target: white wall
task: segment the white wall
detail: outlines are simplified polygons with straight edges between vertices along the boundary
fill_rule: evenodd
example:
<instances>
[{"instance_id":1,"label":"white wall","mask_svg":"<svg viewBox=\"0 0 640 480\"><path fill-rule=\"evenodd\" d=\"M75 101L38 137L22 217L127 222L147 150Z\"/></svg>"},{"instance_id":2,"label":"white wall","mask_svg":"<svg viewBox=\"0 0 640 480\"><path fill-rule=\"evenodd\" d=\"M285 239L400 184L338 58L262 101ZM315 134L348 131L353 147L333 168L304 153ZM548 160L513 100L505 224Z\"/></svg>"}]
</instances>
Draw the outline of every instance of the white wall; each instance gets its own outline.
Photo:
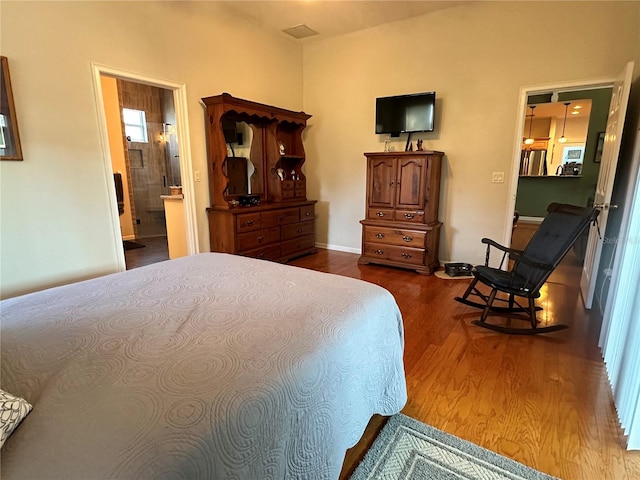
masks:
<instances>
[{"instance_id":1,"label":"white wall","mask_svg":"<svg viewBox=\"0 0 640 480\"><path fill-rule=\"evenodd\" d=\"M436 132L413 137L424 139L424 148L445 151L439 219L444 222L439 253L440 260L480 262L485 254L479 239L485 236L501 241L507 223L508 184L491 184L492 171L502 171L509 180L514 163L513 151L521 133L515 130L520 87L524 86L605 77L615 77L628 61L635 57L638 40L640 3L594 2L579 3L551 2L471 2L464 5L407 20L304 45L304 110L312 115L306 138L308 191L310 197L319 199L318 241L347 250L356 250L360 247L361 229L359 222L365 215L365 162L363 151L383 151L384 136L374 134L375 97L379 96L435 90L438 98ZM397 151L405 148L403 138L394 145ZM530 25L536 25L536 35L531 35Z\"/></svg>"},{"instance_id":2,"label":"white wall","mask_svg":"<svg viewBox=\"0 0 640 480\"><path fill-rule=\"evenodd\" d=\"M1 1L0 6L0 43L3 55L8 57L24 157L24 162L0 162L1 210L0 277L3 297L115 271L117 262L108 193L114 179L105 171L98 122L98 111L94 96L91 62L186 84L193 167L201 172L202 182L195 184L199 239L202 250L208 251L208 230L205 210L208 205L207 170L203 111L199 98L228 92L236 96L296 110L302 110L302 51L300 45L278 33L267 33L261 26L229 13L221 2L11 2Z\"/></svg>"}]
</instances>

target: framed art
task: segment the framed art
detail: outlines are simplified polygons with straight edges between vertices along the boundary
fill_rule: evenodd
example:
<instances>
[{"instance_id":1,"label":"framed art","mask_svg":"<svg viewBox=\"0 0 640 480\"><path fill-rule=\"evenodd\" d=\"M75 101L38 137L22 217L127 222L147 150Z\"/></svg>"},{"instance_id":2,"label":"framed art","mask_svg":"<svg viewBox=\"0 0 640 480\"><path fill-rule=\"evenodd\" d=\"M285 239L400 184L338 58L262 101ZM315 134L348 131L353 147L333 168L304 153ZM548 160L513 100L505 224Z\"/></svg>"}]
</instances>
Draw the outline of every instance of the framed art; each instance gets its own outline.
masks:
<instances>
[{"instance_id":1,"label":"framed art","mask_svg":"<svg viewBox=\"0 0 640 480\"><path fill-rule=\"evenodd\" d=\"M14 104L9 72L8 61L6 57L2 56L0 58L1 65L0 78L0 160L15 160L19 161L23 160Z\"/></svg>"},{"instance_id":2,"label":"framed art","mask_svg":"<svg viewBox=\"0 0 640 480\"><path fill-rule=\"evenodd\" d=\"M604 144L605 138L605 132L600 132L598 135L598 140L594 157L594 161L595 163L599 163L601 162Z\"/></svg>"}]
</instances>

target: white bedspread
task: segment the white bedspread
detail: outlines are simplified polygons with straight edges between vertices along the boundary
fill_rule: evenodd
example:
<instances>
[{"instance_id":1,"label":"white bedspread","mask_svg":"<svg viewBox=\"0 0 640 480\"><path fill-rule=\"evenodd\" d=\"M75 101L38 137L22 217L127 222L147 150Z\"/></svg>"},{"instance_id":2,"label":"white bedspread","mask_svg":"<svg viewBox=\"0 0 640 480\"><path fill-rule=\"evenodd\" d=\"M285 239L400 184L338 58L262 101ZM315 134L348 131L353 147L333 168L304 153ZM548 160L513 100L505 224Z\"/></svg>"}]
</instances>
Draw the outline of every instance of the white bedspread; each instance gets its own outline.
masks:
<instances>
[{"instance_id":1,"label":"white bedspread","mask_svg":"<svg viewBox=\"0 0 640 480\"><path fill-rule=\"evenodd\" d=\"M222 254L202 254L1 301L1 388L28 400L35 408L2 447L2 479L156 479L160 478L209 479L337 479L346 449L358 442L372 414L393 415L407 402L403 365L403 329L399 311L392 295L375 284L264 261Z\"/></svg>"}]
</instances>

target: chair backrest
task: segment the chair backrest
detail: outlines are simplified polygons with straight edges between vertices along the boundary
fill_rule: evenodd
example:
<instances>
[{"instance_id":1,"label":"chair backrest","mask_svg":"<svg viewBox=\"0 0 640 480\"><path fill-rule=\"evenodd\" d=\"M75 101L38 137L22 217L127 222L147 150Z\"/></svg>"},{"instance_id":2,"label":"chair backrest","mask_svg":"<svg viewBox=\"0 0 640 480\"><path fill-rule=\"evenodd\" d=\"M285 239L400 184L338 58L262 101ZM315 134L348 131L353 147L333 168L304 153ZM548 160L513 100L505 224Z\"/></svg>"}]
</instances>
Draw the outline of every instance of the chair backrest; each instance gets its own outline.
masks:
<instances>
[{"instance_id":1,"label":"chair backrest","mask_svg":"<svg viewBox=\"0 0 640 480\"><path fill-rule=\"evenodd\" d=\"M599 213L597 209L576 206L567 204L551 203L547 209L548 213L524 249L522 256L531 261L551 265L553 269L546 271L531 267L517 260L511 272L527 280L528 289L535 292L539 290L552 272L580 236Z\"/></svg>"}]
</instances>

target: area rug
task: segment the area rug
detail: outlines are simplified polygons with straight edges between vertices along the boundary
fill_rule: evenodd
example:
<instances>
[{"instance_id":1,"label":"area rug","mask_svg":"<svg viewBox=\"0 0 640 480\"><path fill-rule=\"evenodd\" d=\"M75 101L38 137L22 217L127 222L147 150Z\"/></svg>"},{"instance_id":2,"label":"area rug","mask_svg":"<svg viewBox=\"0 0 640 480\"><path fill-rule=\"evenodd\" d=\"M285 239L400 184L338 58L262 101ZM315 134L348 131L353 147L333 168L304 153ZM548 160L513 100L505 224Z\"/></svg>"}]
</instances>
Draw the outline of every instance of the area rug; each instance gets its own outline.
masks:
<instances>
[{"instance_id":1,"label":"area rug","mask_svg":"<svg viewBox=\"0 0 640 480\"><path fill-rule=\"evenodd\" d=\"M460 479L469 480L501 479L520 480L545 480L554 478L500 455L434 428L402 414L397 414L390 418L349 480L371 480L375 479L394 480L456 480Z\"/></svg>"},{"instance_id":2,"label":"area rug","mask_svg":"<svg viewBox=\"0 0 640 480\"><path fill-rule=\"evenodd\" d=\"M452 276L448 274L443 270L439 270L434 273L436 277L447 280L466 280L474 278L473 275L462 275Z\"/></svg>"}]
</instances>

